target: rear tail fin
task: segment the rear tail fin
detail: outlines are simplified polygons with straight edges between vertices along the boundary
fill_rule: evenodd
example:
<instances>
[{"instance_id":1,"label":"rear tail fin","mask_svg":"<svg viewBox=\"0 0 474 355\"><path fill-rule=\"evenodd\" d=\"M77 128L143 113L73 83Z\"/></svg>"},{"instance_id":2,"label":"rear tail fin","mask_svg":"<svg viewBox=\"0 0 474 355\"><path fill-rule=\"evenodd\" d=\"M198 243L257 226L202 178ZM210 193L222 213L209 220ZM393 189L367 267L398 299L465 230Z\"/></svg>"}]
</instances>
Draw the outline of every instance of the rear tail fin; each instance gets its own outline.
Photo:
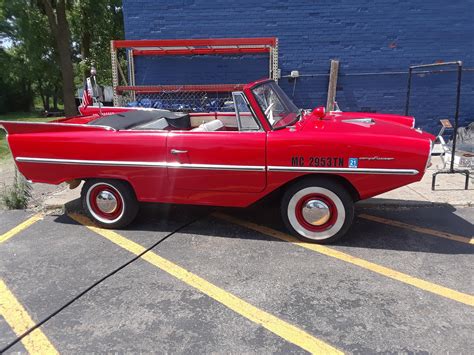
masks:
<instances>
[{"instance_id":1,"label":"rear tail fin","mask_svg":"<svg viewBox=\"0 0 474 355\"><path fill-rule=\"evenodd\" d=\"M110 128L102 126L94 125L81 124L59 123L53 122L49 123L45 122L38 122L0 121L0 129L4 129L9 135L22 134L27 134L48 132L51 133L55 132L80 131L114 130Z\"/></svg>"}]
</instances>

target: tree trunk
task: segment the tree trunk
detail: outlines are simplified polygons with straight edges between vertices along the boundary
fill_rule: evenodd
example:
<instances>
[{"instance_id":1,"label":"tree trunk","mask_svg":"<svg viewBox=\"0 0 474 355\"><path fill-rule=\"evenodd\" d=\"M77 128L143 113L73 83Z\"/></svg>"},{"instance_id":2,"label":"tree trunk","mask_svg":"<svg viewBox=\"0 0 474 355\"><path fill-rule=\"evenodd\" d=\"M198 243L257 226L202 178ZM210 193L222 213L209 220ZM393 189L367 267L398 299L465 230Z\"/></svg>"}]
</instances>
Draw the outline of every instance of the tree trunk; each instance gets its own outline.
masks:
<instances>
[{"instance_id":1,"label":"tree trunk","mask_svg":"<svg viewBox=\"0 0 474 355\"><path fill-rule=\"evenodd\" d=\"M53 107L54 111L58 112L59 111L58 104L58 90L55 86L53 94Z\"/></svg>"},{"instance_id":2,"label":"tree trunk","mask_svg":"<svg viewBox=\"0 0 474 355\"><path fill-rule=\"evenodd\" d=\"M46 94L43 86L41 80L40 80L38 84L38 89L41 99L44 111L49 111L49 103L47 99L47 95Z\"/></svg>"},{"instance_id":3,"label":"tree trunk","mask_svg":"<svg viewBox=\"0 0 474 355\"><path fill-rule=\"evenodd\" d=\"M31 109L33 105L33 103L32 105L33 99L32 100L33 95L31 91L31 84L26 80L28 79L22 79L21 86L21 96L22 98L20 102L20 109L25 112L29 112Z\"/></svg>"},{"instance_id":4,"label":"tree trunk","mask_svg":"<svg viewBox=\"0 0 474 355\"><path fill-rule=\"evenodd\" d=\"M47 111L47 106L46 99L45 95L41 92L40 91L40 95L42 102L44 111Z\"/></svg>"},{"instance_id":5,"label":"tree trunk","mask_svg":"<svg viewBox=\"0 0 474 355\"><path fill-rule=\"evenodd\" d=\"M84 71L84 80L90 76L90 72L91 66L95 64L91 62L91 51L92 39L94 23L92 19L97 11L101 12L102 5L94 6L94 1L84 1L80 8L81 14L81 32L80 45L81 57L85 64Z\"/></svg>"},{"instance_id":6,"label":"tree trunk","mask_svg":"<svg viewBox=\"0 0 474 355\"><path fill-rule=\"evenodd\" d=\"M29 81L27 85L28 99L28 111L30 112L35 110L34 103L34 95L32 87L32 83L30 82Z\"/></svg>"},{"instance_id":7,"label":"tree trunk","mask_svg":"<svg viewBox=\"0 0 474 355\"><path fill-rule=\"evenodd\" d=\"M88 29L85 29L81 37L81 53L82 59L86 61L86 63L89 63L88 59L90 58L91 35L91 34ZM90 69L86 64L86 68L84 70L84 79L85 79L90 76Z\"/></svg>"},{"instance_id":8,"label":"tree trunk","mask_svg":"<svg viewBox=\"0 0 474 355\"><path fill-rule=\"evenodd\" d=\"M45 107L45 111L48 111L49 113L50 109L50 98L49 94L46 94L45 97L45 103L46 103Z\"/></svg>"},{"instance_id":9,"label":"tree trunk","mask_svg":"<svg viewBox=\"0 0 474 355\"><path fill-rule=\"evenodd\" d=\"M51 30L55 38L59 57L59 61L63 84L63 92L64 110L66 116L73 116L77 114L77 109L75 104L74 87L74 77L70 45L71 38L69 26L66 16L65 0L58 0L56 3L56 11L54 11L51 0L41 0L45 8L46 15L47 15Z\"/></svg>"}]
</instances>

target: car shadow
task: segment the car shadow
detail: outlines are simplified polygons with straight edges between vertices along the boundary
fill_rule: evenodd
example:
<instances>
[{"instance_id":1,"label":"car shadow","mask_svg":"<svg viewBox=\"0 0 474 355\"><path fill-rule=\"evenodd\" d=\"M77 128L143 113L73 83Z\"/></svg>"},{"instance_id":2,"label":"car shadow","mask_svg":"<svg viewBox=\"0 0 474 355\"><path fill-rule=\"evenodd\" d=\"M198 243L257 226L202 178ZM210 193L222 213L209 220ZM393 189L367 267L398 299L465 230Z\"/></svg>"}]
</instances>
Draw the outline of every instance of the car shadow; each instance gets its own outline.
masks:
<instances>
[{"instance_id":1,"label":"car shadow","mask_svg":"<svg viewBox=\"0 0 474 355\"><path fill-rule=\"evenodd\" d=\"M446 239L403 228L396 227L357 217L360 214L369 214L427 228L441 230L423 223L423 216L442 220L442 231L472 238L473 224L454 213L457 209L447 204L435 204L429 207L416 207L407 203L405 207L397 206L393 202L386 206L377 208L360 206L356 204L354 223L345 237L330 246L336 247L345 247L444 254L474 254L474 245ZM284 242L284 241L231 223L214 216L214 212L228 215L241 220L270 228L288 234L280 216L280 211L274 202L263 201L246 208L231 208L185 205L157 204L142 204L138 215L134 222L122 230L150 232L171 232L184 225L190 224L178 232L182 234L203 235L219 238L230 238L264 240L271 242ZM82 213L79 200L75 200L68 203L65 207L66 213L78 212ZM58 223L75 224L73 220L63 215L59 215L56 220ZM416 224L405 216L417 216Z\"/></svg>"}]
</instances>

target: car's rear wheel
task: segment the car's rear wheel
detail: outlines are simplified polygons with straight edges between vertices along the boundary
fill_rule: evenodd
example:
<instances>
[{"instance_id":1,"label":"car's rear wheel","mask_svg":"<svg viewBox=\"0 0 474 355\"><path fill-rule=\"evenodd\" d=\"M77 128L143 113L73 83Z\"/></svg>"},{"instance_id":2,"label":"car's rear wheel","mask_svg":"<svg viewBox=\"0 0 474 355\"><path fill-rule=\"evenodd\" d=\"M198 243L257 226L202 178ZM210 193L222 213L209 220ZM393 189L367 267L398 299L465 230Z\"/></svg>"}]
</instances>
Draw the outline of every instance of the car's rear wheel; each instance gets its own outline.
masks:
<instances>
[{"instance_id":1,"label":"car's rear wheel","mask_svg":"<svg viewBox=\"0 0 474 355\"><path fill-rule=\"evenodd\" d=\"M124 227L133 221L138 212L138 203L133 190L127 183L116 180L88 180L84 185L81 192L82 205L84 210L91 219L100 226L107 228L119 228Z\"/></svg>"},{"instance_id":2,"label":"car's rear wheel","mask_svg":"<svg viewBox=\"0 0 474 355\"><path fill-rule=\"evenodd\" d=\"M284 223L290 232L301 240L317 243L324 244L333 242L342 237L348 230L352 223L354 216L354 201L347 189L340 184L327 178L318 178L314 178L302 180L290 186L283 196L281 207L281 212Z\"/></svg>"}]
</instances>

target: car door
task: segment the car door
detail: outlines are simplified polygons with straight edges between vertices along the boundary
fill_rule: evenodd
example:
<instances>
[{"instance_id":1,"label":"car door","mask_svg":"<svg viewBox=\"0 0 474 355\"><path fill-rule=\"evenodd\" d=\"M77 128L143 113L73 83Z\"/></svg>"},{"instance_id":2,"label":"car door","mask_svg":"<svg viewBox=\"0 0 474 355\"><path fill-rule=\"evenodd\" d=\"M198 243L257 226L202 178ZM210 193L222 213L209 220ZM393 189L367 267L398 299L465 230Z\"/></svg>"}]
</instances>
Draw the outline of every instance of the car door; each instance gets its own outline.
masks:
<instances>
[{"instance_id":1,"label":"car door","mask_svg":"<svg viewBox=\"0 0 474 355\"><path fill-rule=\"evenodd\" d=\"M230 131L208 132L181 131L179 132L170 132L167 141L167 157L168 177L171 187L178 189L200 190L204 192L208 190L217 191L240 192L258 192L263 190L266 185L265 150L266 132L248 132Z\"/></svg>"},{"instance_id":2,"label":"car door","mask_svg":"<svg viewBox=\"0 0 474 355\"><path fill-rule=\"evenodd\" d=\"M173 131L169 133L167 140L167 165L169 182L172 188L176 189L199 190L203 192L208 191L241 192L261 192L266 186L266 134L257 123L247 128L242 128L239 120L239 130L209 131ZM245 114L247 122L250 112L242 113L243 109L240 104L240 114ZM246 104L243 94L234 100L242 100ZM238 109L235 114L239 117Z\"/></svg>"}]
</instances>

